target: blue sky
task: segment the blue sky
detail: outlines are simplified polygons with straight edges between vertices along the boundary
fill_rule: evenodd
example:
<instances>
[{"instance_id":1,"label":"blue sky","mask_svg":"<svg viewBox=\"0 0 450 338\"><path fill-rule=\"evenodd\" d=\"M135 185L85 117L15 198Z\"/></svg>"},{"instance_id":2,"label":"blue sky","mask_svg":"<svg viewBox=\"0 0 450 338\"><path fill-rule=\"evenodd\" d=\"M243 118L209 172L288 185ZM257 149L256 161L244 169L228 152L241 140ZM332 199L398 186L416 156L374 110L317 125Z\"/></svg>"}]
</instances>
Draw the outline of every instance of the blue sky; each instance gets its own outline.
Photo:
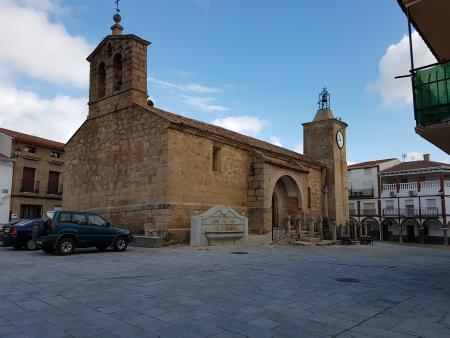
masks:
<instances>
[{"instance_id":1,"label":"blue sky","mask_svg":"<svg viewBox=\"0 0 450 338\"><path fill-rule=\"evenodd\" d=\"M125 33L132 33L153 42L148 51L149 94L158 107L204 121L217 123L270 142L279 143L290 149L301 149L302 137L301 123L311 121L317 109L317 97L323 86L329 87L333 112L349 124L347 139L347 157L350 162L401 156L406 152L413 158L428 152L434 160L450 162L447 155L415 134L408 79L392 82L392 75L405 74L409 61L405 48L406 20L395 0L363 1L356 0L328 1L285 0L281 1L195 0L122 0L120 6ZM0 56L0 66L10 71L0 71L0 85L19 102L27 102L19 110L0 104L0 125L65 141L86 117L87 75L86 55L110 32L115 5L112 0L89 1L85 0L58 1L46 0L1 0L0 5L12 11L4 20L18 21L14 15L30 15L31 20L22 20L20 26L9 22L16 31L9 47L29 54L35 64L32 69L20 63L30 62L25 58L21 60L11 51L12 57ZM39 46L40 56L30 46L41 34L32 39L33 29L44 32L48 51ZM431 57L417 36L418 59L428 63ZM66 74L67 65L73 65Z\"/></svg>"}]
</instances>

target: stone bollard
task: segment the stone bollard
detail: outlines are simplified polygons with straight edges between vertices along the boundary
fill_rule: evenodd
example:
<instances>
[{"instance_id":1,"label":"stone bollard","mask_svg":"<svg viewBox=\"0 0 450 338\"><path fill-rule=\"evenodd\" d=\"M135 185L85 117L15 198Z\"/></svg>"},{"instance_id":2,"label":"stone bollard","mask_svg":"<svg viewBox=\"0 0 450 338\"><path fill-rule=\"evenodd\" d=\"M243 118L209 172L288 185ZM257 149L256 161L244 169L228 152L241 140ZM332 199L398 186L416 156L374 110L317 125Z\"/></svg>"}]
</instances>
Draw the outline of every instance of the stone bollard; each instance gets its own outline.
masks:
<instances>
[{"instance_id":1,"label":"stone bollard","mask_svg":"<svg viewBox=\"0 0 450 338\"><path fill-rule=\"evenodd\" d=\"M288 234L288 238L290 238L291 232L291 217L288 215L287 214L284 220L285 229L286 229Z\"/></svg>"}]
</instances>

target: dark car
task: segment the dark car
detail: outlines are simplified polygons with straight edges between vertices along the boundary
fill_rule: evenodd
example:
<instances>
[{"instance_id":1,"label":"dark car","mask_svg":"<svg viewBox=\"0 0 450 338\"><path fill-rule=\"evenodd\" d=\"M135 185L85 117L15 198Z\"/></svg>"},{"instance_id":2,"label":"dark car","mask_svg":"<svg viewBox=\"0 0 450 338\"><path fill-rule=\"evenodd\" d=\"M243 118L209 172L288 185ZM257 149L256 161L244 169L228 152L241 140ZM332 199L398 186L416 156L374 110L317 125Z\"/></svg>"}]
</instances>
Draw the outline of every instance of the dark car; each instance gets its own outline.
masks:
<instances>
[{"instance_id":1,"label":"dark car","mask_svg":"<svg viewBox=\"0 0 450 338\"><path fill-rule=\"evenodd\" d=\"M96 247L99 251L103 251L110 247L115 251L125 251L128 245L133 239L132 232L128 229L116 227L113 226L99 214L87 212L67 211L56 211L51 216L44 219L40 227L36 228L34 235L36 240L41 246L42 250L47 253L51 253L55 252L62 255L67 255L72 254L77 247L81 248Z\"/></svg>"},{"instance_id":2,"label":"dark car","mask_svg":"<svg viewBox=\"0 0 450 338\"><path fill-rule=\"evenodd\" d=\"M1 238L2 243L7 246L11 246L15 249L20 249L24 247L28 250L36 250L36 242L32 239L34 227L38 227L42 221L39 219L31 219L29 220L22 220L15 222L11 222L7 224L3 228Z\"/></svg>"}]
</instances>

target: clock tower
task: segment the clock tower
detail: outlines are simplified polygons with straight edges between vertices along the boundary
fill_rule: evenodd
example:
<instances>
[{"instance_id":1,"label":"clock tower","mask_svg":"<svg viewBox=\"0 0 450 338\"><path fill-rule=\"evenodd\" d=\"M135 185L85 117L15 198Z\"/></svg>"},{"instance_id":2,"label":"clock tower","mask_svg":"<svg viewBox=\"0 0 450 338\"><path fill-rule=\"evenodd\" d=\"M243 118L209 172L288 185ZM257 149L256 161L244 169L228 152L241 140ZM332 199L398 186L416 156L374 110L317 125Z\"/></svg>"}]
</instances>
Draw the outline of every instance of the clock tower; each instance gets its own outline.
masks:
<instances>
[{"instance_id":1,"label":"clock tower","mask_svg":"<svg viewBox=\"0 0 450 338\"><path fill-rule=\"evenodd\" d=\"M347 124L339 119L334 118L333 114L330 108L330 95L325 87L319 95L318 109L312 122L303 123L303 132L304 155L312 159L322 162L326 167L326 178L323 184L324 206L324 213L330 220L336 220L336 225L339 227L345 224L349 221L348 199L348 184L346 154L346 132Z\"/></svg>"}]
</instances>

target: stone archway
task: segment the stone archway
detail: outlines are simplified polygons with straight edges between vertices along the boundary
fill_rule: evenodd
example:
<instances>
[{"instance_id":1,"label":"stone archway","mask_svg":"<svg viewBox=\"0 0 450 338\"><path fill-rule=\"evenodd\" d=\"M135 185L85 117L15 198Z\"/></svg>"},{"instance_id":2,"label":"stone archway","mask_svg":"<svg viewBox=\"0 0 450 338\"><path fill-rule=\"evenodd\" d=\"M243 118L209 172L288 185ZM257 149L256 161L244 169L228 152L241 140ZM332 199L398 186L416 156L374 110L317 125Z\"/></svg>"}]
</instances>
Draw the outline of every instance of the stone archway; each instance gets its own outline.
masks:
<instances>
[{"instance_id":1,"label":"stone archway","mask_svg":"<svg viewBox=\"0 0 450 338\"><path fill-rule=\"evenodd\" d=\"M385 218L381 223L381 227L382 241L394 241L399 239L400 232L400 228L398 223L395 219L391 218Z\"/></svg>"},{"instance_id":2,"label":"stone archway","mask_svg":"<svg viewBox=\"0 0 450 338\"><path fill-rule=\"evenodd\" d=\"M425 243L434 244L444 244L444 238L443 225L441 221L435 218L430 218L425 220L424 220L422 224L419 229L419 233L421 242Z\"/></svg>"},{"instance_id":3,"label":"stone archway","mask_svg":"<svg viewBox=\"0 0 450 338\"><path fill-rule=\"evenodd\" d=\"M368 218L363 219L361 223L364 229L365 234L369 236L374 240L380 241L381 231L380 224L376 219L372 217L368 217Z\"/></svg>"},{"instance_id":4,"label":"stone archway","mask_svg":"<svg viewBox=\"0 0 450 338\"><path fill-rule=\"evenodd\" d=\"M418 242L419 240L419 229L420 225L418 221L416 219L412 218L406 218L406 219L402 221L400 227L400 231L402 232L402 236L406 238L402 239L407 242Z\"/></svg>"},{"instance_id":5,"label":"stone archway","mask_svg":"<svg viewBox=\"0 0 450 338\"><path fill-rule=\"evenodd\" d=\"M299 187L292 177L285 175L279 178L275 184L272 194L272 225L281 227L285 224L285 220L287 216L292 218L302 214L301 197Z\"/></svg>"}]
</instances>

